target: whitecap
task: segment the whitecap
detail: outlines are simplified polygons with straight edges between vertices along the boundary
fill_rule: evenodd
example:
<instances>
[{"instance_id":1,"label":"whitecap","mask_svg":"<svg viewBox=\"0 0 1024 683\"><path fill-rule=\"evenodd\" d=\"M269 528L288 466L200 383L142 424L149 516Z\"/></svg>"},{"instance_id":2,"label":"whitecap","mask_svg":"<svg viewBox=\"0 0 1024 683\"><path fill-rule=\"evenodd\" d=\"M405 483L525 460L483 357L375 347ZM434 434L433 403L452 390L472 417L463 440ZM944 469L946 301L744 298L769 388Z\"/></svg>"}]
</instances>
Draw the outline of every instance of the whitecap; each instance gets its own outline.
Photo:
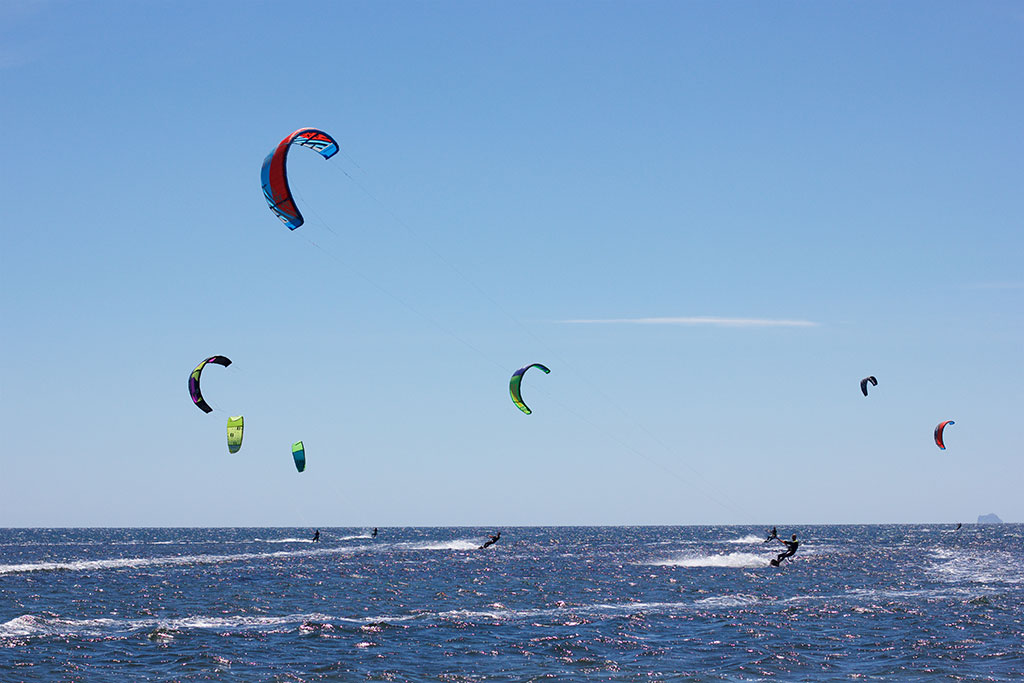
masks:
<instances>
[{"instance_id":1,"label":"whitecap","mask_svg":"<svg viewBox=\"0 0 1024 683\"><path fill-rule=\"evenodd\" d=\"M682 567L690 568L705 567L750 568L768 566L769 558L757 554L742 552L711 555L687 555L653 561L647 564L655 566Z\"/></svg>"},{"instance_id":2,"label":"whitecap","mask_svg":"<svg viewBox=\"0 0 1024 683\"><path fill-rule=\"evenodd\" d=\"M398 544L403 548L411 550L478 550L483 541L470 539L455 539L448 541L430 541L418 543L408 543Z\"/></svg>"},{"instance_id":3,"label":"whitecap","mask_svg":"<svg viewBox=\"0 0 1024 683\"><path fill-rule=\"evenodd\" d=\"M751 534L744 536L739 538L727 540L723 542L734 544L740 544L763 543L765 539L760 536Z\"/></svg>"},{"instance_id":4,"label":"whitecap","mask_svg":"<svg viewBox=\"0 0 1024 683\"><path fill-rule=\"evenodd\" d=\"M361 547L347 547L345 548L322 548L306 550L295 550L264 553L245 553L226 555L201 555L163 556L144 558L115 558L92 560L76 560L0 565L0 575L34 572L57 571L84 571L161 566L185 566L280 558L309 556L319 554L355 553Z\"/></svg>"},{"instance_id":5,"label":"whitecap","mask_svg":"<svg viewBox=\"0 0 1024 683\"><path fill-rule=\"evenodd\" d=\"M761 601L755 596L744 594L735 594L733 595L714 596L697 600L693 603L703 607L726 608L739 607L752 605Z\"/></svg>"}]
</instances>

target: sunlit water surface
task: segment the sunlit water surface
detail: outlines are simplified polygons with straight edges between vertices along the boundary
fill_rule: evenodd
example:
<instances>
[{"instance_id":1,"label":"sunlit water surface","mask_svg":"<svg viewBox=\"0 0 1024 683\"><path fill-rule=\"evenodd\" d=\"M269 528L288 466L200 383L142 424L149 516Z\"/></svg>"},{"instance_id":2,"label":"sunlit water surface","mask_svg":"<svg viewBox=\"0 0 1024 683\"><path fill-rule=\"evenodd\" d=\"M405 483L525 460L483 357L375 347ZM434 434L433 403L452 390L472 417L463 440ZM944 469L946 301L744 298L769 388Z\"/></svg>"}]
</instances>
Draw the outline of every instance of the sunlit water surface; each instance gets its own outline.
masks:
<instances>
[{"instance_id":1,"label":"sunlit water surface","mask_svg":"<svg viewBox=\"0 0 1024 683\"><path fill-rule=\"evenodd\" d=\"M478 550L490 529L440 528L382 529L376 539L361 529L322 529L322 543L312 544L310 529L0 529L0 681L394 681L575 680L595 681L916 680L1024 681L1024 525L931 525L927 526L811 526L779 529L780 534L798 533L803 543L793 562L772 569L767 561L783 547L764 543L764 529L749 527L506 528L493 548Z\"/></svg>"}]
</instances>

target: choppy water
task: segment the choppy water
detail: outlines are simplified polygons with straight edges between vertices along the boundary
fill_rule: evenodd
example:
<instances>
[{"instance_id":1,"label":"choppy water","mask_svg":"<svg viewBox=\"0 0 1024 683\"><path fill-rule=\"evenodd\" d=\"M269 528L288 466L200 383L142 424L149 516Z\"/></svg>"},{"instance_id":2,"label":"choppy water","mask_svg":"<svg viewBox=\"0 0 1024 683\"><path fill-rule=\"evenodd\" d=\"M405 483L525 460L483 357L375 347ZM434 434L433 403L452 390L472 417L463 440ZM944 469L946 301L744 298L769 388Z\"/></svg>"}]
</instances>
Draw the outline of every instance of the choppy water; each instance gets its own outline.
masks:
<instances>
[{"instance_id":1,"label":"choppy water","mask_svg":"<svg viewBox=\"0 0 1024 683\"><path fill-rule=\"evenodd\" d=\"M780 535L796 532L804 542L794 561L776 570L766 563L782 546L762 544L764 529L750 527L504 528L500 543L485 551L476 550L488 530L449 528L382 529L376 540L360 529L322 529L322 544L311 544L308 529L66 529L0 530L0 681L425 681L542 680L633 681L871 680L1024 680L1024 525L931 526L810 526L779 529Z\"/></svg>"}]
</instances>

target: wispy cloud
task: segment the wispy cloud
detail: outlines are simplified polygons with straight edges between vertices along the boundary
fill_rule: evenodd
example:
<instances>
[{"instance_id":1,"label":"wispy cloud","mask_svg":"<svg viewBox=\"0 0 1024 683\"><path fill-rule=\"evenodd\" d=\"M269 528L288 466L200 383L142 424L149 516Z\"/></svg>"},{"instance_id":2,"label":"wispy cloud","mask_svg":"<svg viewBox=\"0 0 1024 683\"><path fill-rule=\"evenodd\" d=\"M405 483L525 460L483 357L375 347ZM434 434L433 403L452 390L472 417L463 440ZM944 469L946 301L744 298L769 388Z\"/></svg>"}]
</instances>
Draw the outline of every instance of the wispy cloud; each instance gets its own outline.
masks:
<instances>
[{"instance_id":1,"label":"wispy cloud","mask_svg":"<svg viewBox=\"0 0 1024 683\"><path fill-rule=\"evenodd\" d=\"M568 324L617 324L660 325L707 326L734 327L816 327L820 323L804 320L748 318L735 318L704 316L692 317L655 317L633 318L591 319L575 319L559 321Z\"/></svg>"}]
</instances>

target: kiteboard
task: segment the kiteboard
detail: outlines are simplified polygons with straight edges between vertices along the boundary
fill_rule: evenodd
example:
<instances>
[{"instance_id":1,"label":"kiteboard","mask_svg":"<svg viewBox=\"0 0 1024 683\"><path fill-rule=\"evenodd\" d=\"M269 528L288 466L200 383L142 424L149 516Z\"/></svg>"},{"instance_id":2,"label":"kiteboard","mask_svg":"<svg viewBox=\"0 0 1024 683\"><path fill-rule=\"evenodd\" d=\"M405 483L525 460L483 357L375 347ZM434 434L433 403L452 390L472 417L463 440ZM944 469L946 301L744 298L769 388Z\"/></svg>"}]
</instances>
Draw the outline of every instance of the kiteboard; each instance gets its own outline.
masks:
<instances>
[{"instance_id":1,"label":"kiteboard","mask_svg":"<svg viewBox=\"0 0 1024 683\"><path fill-rule=\"evenodd\" d=\"M770 565L774 567L779 567L781 562L777 559L773 559L771 560L770 561Z\"/></svg>"}]
</instances>

